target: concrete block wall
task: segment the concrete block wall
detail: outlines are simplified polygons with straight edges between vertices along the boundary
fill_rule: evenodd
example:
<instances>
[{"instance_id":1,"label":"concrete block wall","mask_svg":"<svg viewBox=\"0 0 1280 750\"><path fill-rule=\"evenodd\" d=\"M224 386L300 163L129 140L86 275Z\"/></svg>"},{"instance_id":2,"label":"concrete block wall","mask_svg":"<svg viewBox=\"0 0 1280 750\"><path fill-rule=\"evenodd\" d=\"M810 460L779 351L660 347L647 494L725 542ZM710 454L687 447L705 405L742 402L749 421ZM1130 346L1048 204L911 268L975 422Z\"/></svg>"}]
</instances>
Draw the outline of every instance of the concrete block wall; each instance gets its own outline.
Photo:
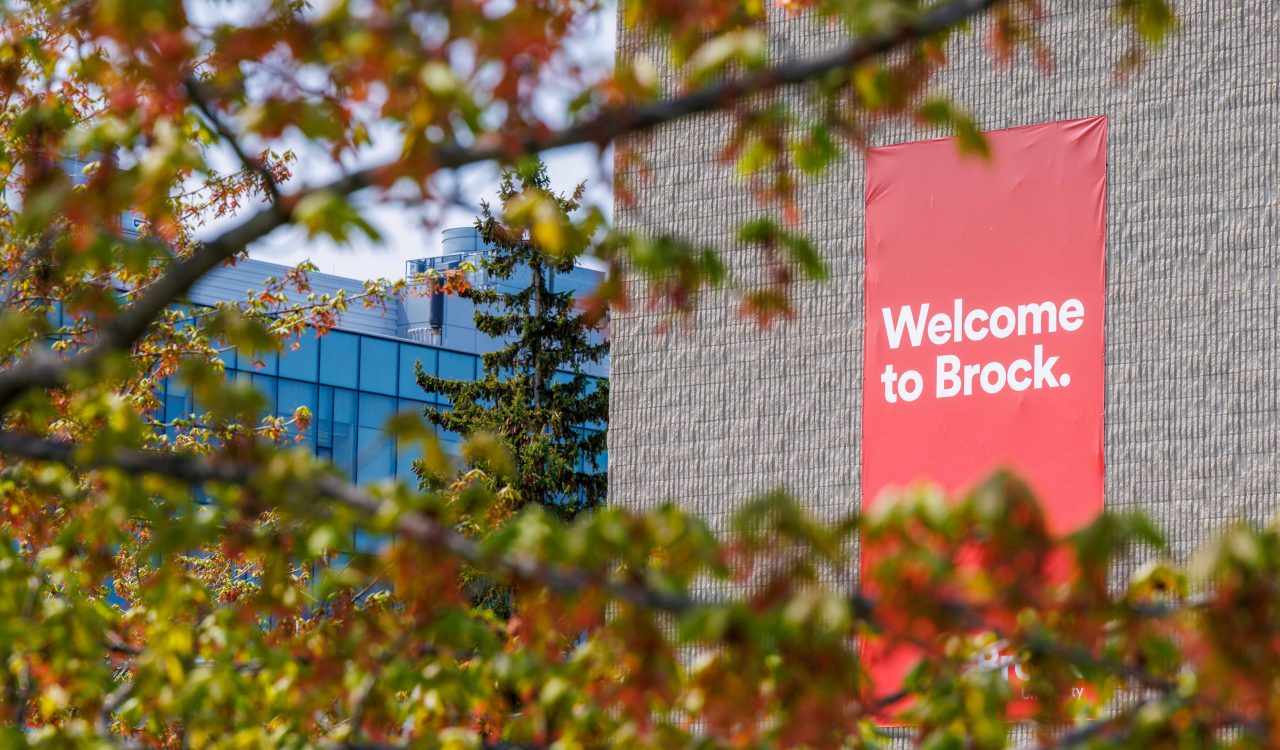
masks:
<instances>
[{"instance_id":1,"label":"concrete block wall","mask_svg":"<svg viewBox=\"0 0 1280 750\"><path fill-rule=\"evenodd\" d=\"M1113 67L1129 40L1110 25L1106 2L1053 3L1045 33L1057 63L1048 75L1029 63L996 69L978 38L965 44L939 82L988 129L1104 114L1110 118L1107 225L1106 503L1110 509L1145 509L1171 534L1178 552L1189 552L1233 517L1264 521L1280 508L1280 360L1280 5L1272 0L1194 0L1178 4L1183 30L1128 82L1118 81ZM672 500L718 524L753 493L780 485L790 487L819 514L832 518L859 506L863 300L863 160L854 151L825 175L801 187L802 228L817 242L831 270L831 280L797 289L797 319L763 332L737 315L737 299L724 292L706 298L693 321L666 334L654 333L662 317L639 302L614 321L609 448L611 502L639 509ZM716 245L745 280L760 277L761 260L732 242L737 223L759 213L743 183L716 155L728 128L727 117L712 115L664 128L640 145L653 175L636 186L638 201L616 209L620 228L673 233ZM834 30L779 15L771 25L773 52L779 58L813 55L841 41ZM875 135L876 143L892 143L937 135L899 124ZM623 55L636 48L624 31L619 42Z\"/></svg>"}]
</instances>

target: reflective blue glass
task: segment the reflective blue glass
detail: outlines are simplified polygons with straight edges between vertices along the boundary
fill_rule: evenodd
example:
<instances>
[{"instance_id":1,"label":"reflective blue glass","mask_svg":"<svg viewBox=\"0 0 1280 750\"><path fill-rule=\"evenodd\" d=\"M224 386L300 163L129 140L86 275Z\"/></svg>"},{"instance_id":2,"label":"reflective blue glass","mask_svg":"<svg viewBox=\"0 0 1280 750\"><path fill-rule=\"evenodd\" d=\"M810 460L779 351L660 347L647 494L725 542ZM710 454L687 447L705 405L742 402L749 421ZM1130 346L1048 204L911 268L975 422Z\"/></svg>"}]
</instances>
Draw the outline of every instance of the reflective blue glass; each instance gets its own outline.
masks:
<instances>
[{"instance_id":1,"label":"reflective blue glass","mask_svg":"<svg viewBox=\"0 0 1280 750\"><path fill-rule=\"evenodd\" d=\"M397 401L390 398L386 398L376 394L360 393L360 402L359 426L363 428L384 429L388 421L395 414Z\"/></svg>"},{"instance_id":2,"label":"reflective blue glass","mask_svg":"<svg viewBox=\"0 0 1280 750\"><path fill-rule=\"evenodd\" d=\"M243 369L266 375L276 375L278 370L278 354L274 351L267 351L263 352L254 352L250 357L241 357Z\"/></svg>"},{"instance_id":3,"label":"reflective blue glass","mask_svg":"<svg viewBox=\"0 0 1280 750\"><path fill-rule=\"evenodd\" d=\"M607 451L602 451L593 457L585 455L582 458L579 470L588 473L604 473L607 469Z\"/></svg>"},{"instance_id":4,"label":"reflective blue glass","mask_svg":"<svg viewBox=\"0 0 1280 750\"><path fill-rule=\"evenodd\" d=\"M188 417L192 410L190 392L186 385L172 379L167 379L165 385L164 401L160 416L163 421L170 422L176 419ZM177 430L169 426L165 432L171 437L176 436Z\"/></svg>"},{"instance_id":5,"label":"reflective blue glass","mask_svg":"<svg viewBox=\"0 0 1280 750\"><path fill-rule=\"evenodd\" d=\"M264 411L269 414L277 400L276 388L278 379L274 377L254 373L252 376L252 382L254 386L265 398L266 402Z\"/></svg>"},{"instance_id":6,"label":"reflective blue glass","mask_svg":"<svg viewBox=\"0 0 1280 750\"><path fill-rule=\"evenodd\" d=\"M596 377L587 377L587 386L584 390L584 395L592 394L599 390L603 384L608 382L605 379ZM607 428L607 424L602 420L596 420L587 423L582 426L594 430L603 430Z\"/></svg>"},{"instance_id":7,"label":"reflective blue glass","mask_svg":"<svg viewBox=\"0 0 1280 750\"><path fill-rule=\"evenodd\" d=\"M471 355L448 351L439 351L438 376L448 380L471 380L475 378L477 357Z\"/></svg>"},{"instance_id":8,"label":"reflective blue glass","mask_svg":"<svg viewBox=\"0 0 1280 750\"><path fill-rule=\"evenodd\" d=\"M280 354L279 371L280 376L303 381L316 382L318 373L319 341L312 333L305 333L300 336L285 342L284 351Z\"/></svg>"},{"instance_id":9,"label":"reflective blue glass","mask_svg":"<svg viewBox=\"0 0 1280 750\"><path fill-rule=\"evenodd\" d=\"M369 337L362 337L359 366L361 391L368 391L395 396L397 391L397 361L398 347L395 342Z\"/></svg>"},{"instance_id":10,"label":"reflective blue glass","mask_svg":"<svg viewBox=\"0 0 1280 750\"><path fill-rule=\"evenodd\" d=\"M438 354L438 376L447 380L467 381L475 379L477 367L478 358L474 356L455 352L441 350ZM441 394L435 394L435 398L440 404L447 405L451 403L449 398Z\"/></svg>"},{"instance_id":11,"label":"reflective blue glass","mask_svg":"<svg viewBox=\"0 0 1280 750\"><path fill-rule=\"evenodd\" d=\"M356 477L359 482L375 481L392 477L395 470L395 445L389 433L384 429L395 410L396 401L392 398L370 393L361 393L359 397L359 438Z\"/></svg>"},{"instance_id":12,"label":"reflective blue glass","mask_svg":"<svg viewBox=\"0 0 1280 750\"><path fill-rule=\"evenodd\" d=\"M426 397L424 391L418 386L415 375L415 362L420 362L424 372L429 375L435 375L437 371L437 350L431 348L401 343L399 359L399 395L403 398L421 399Z\"/></svg>"},{"instance_id":13,"label":"reflective blue glass","mask_svg":"<svg viewBox=\"0 0 1280 750\"><path fill-rule=\"evenodd\" d=\"M46 314L47 319L51 329L55 330L63 325L62 312L63 308L61 302L54 302L50 307Z\"/></svg>"},{"instance_id":14,"label":"reflective blue glass","mask_svg":"<svg viewBox=\"0 0 1280 750\"><path fill-rule=\"evenodd\" d=\"M351 477L355 477L355 442L354 438L356 407L355 392L347 390L321 386L319 390L319 398L316 437L317 455L332 461L335 466Z\"/></svg>"},{"instance_id":15,"label":"reflective blue glass","mask_svg":"<svg viewBox=\"0 0 1280 750\"><path fill-rule=\"evenodd\" d=\"M215 349L219 350L218 356L226 369L236 369L239 359L237 350L225 341L214 339L209 342ZM208 312L208 308L193 308L189 306L178 306L186 315L178 325L179 329L192 327L196 324L198 316ZM245 357L246 363L249 359Z\"/></svg>"},{"instance_id":16,"label":"reflective blue glass","mask_svg":"<svg viewBox=\"0 0 1280 750\"><path fill-rule=\"evenodd\" d=\"M291 417L297 408L304 406L309 409L313 417L312 423L303 434L304 439L310 444L314 445L316 426L314 417L318 412L317 386L313 383L307 383L286 379L280 379L278 386L278 400L276 404L276 415L282 417ZM293 435L299 434L296 427L291 427L289 432Z\"/></svg>"},{"instance_id":17,"label":"reflective blue glass","mask_svg":"<svg viewBox=\"0 0 1280 750\"><path fill-rule=\"evenodd\" d=\"M224 361L229 369L233 368L241 372L271 375L275 375L277 368L277 356L275 352L262 352L258 351L250 352L241 351L232 356L233 351L224 352Z\"/></svg>"},{"instance_id":18,"label":"reflective blue glass","mask_svg":"<svg viewBox=\"0 0 1280 750\"><path fill-rule=\"evenodd\" d=\"M413 471L413 462L422 456L421 445L417 442L397 439L396 446L396 479L416 485L418 480L416 475ZM398 410L403 413L408 412L425 422L426 418L422 413L425 404L421 402L401 399L398 405Z\"/></svg>"},{"instance_id":19,"label":"reflective blue glass","mask_svg":"<svg viewBox=\"0 0 1280 750\"><path fill-rule=\"evenodd\" d=\"M319 383L350 388L357 387L358 365L360 344L359 337L352 334L332 331L320 339Z\"/></svg>"},{"instance_id":20,"label":"reflective blue glass","mask_svg":"<svg viewBox=\"0 0 1280 750\"><path fill-rule=\"evenodd\" d=\"M461 445L463 441L461 435L452 431L437 428L437 436L440 440L442 449L447 453L453 456L457 457L461 455ZM442 412L448 412L452 409L447 406L438 406L437 409Z\"/></svg>"},{"instance_id":21,"label":"reflective blue glass","mask_svg":"<svg viewBox=\"0 0 1280 750\"><path fill-rule=\"evenodd\" d=\"M220 350L219 357L227 369L236 369L238 365L238 354L235 348L222 341L213 341L213 345Z\"/></svg>"},{"instance_id":22,"label":"reflective blue glass","mask_svg":"<svg viewBox=\"0 0 1280 750\"><path fill-rule=\"evenodd\" d=\"M166 422L181 416L190 412L190 402L189 391L186 385L173 379L167 379L165 383L164 406L161 416Z\"/></svg>"},{"instance_id":23,"label":"reflective blue glass","mask_svg":"<svg viewBox=\"0 0 1280 750\"><path fill-rule=\"evenodd\" d=\"M354 532L353 544L355 553L372 554L378 554L389 543L389 537L385 535L373 534L363 529L357 528Z\"/></svg>"}]
</instances>

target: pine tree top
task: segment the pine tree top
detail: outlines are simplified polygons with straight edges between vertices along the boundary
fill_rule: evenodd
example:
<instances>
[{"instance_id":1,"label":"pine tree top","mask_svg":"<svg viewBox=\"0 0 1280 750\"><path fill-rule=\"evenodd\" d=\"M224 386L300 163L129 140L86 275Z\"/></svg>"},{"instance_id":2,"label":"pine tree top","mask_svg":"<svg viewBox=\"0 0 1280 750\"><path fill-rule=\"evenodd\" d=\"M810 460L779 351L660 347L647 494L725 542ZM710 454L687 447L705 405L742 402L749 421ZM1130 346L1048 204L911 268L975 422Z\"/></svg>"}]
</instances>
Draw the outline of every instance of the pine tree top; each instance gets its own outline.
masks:
<instances>
[{"instance_id":1,"label":"pine tree top","mask_svg":"<svg viewBox=\"0 0 1280 750\"><path fill-rule=\"evenodd\" d=\"M483 375L474 381L451 381L418 372L418 382L425 390L446 396L452 408L427 408L427 417L440 427L463 436L491 433L511 458L510 486L515 490L515 505L538 503L566 518L604 503L606 486L602 463L608 414L608 382L582 373L587 366L603 361L609 350L607 336L579 312L573 291L555 291L554 277L572 272L587 246L583 238L560 236L554 247L548 247L549 224L568 225L568 215L579 208L585 182L566 195L552 192L545 165L538 161L503 174L499 192L500 209L485 203L475 225L488 248L480 263L490 283L473 285L463 295L474 302L476 329L502 343L482 357ZM468 457L468 464L484 465L483 457Z\"/></svg>"}]
</instances>

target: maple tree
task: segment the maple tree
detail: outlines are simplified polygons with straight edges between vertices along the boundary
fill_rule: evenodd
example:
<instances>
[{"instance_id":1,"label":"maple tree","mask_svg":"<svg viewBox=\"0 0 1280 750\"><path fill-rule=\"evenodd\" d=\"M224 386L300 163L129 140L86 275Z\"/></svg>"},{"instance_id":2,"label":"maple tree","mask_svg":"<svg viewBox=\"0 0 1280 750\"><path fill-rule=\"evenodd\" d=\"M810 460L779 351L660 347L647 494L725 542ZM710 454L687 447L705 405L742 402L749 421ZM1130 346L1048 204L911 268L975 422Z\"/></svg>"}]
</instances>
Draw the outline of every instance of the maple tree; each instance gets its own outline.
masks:
<instances>
[{"instance_id":1,"label":"maple tree","mask_svg":"<svg viewBox=\"0 0 1280 750\"><path fill-rule=\"evenodd\" d=\"M819 524L781 491L748 502L723 536L672 506L640 514L607 507L565 524L535 505L478 536L460 528L500 500L512 477L500 443L479 435L464 448L486 468L434 489L387 483L359 488L289 442L309 412L260 420L262 396L221 376L221 349L263 354L332 327L348 304L377 305L398 294L466 290L458 276L371 283L359 299L311 294L305 265L239 303L192 310L183 298L199 278L286 224L339 240L376 232L365 214L377 201L449 202L438 177L478 162L512 163L557 146L621 142L619 160L635 163L625 139L702 112L730 111L733 125L724 145L762 209L740 232L774 267L767 287L743 290L744 312L765 320L787 313L790 283L823 275L821 257L792 224L796 183L859 145L877 119L906 118L949 129L975 150L983 141L962 109L928 89L957 34L987 33L994 63L1053 52L1037 34L1048 2L983 0L792 0L789 10L845 30L848 43L821 57L780 63L769 57L762 2L624 2L621 18L659 59L631 50L612 72L582 68L564 46L584 19L607 10L592 0L452 3L380 0L309 5L291 0L247 4L235 21L199 23L169 0L33 0L0 11L0 169L6 193L0 208L0 411L0 737L7 747L450 747L455 748L839 747L891 744L878 719L898 715L922 747L1003 747L1014 740L1012 674L1017 672L1027 736L1045 746L1274 746L1280 742L1279 531L1230 528L1190 568L1150 563L1121 586L1109 577L1126 554L1158 559L1164 541L1141 519L1109 514L1069 538L1052 537L1027 489L1004 475L953 501L916 489L875 515ZM733 269L689 238L641 236L599 227L600 211L565 212L537 190L502 218L556 254L591 248L614 267L595 304L621 311L637 286L676 312L691 311L702 289L729 282ZM922 660L900 689L869 685L857 645L869 633L917 649ZM1114 0L1106 9L1135 39L1128 66L1173 28L1173 13L1160 0ZM503 621L473 604L457 580L466 565L511 588L515 615ZM185 381L207 411L181 423L157 423L156 385L166 377ZM424 470L444 474L455 469L422 420L397 419L398 439L421 442ZM295 177L291 143L320 145L339 175L318 184ZM875 601L856 594L850 577L859 534L888 550L863 572L877 581ZM330 564L356 529L388 539L378 552ZM550 86L576 94L563 118L544 120L537 99ZM365 155L375 133L393 133L396 156L376 164ZM804 96L801 104L762 96L782 88ZM125 214L142 220L139 237L120 231Z\"/></svg>"}]
</instances>

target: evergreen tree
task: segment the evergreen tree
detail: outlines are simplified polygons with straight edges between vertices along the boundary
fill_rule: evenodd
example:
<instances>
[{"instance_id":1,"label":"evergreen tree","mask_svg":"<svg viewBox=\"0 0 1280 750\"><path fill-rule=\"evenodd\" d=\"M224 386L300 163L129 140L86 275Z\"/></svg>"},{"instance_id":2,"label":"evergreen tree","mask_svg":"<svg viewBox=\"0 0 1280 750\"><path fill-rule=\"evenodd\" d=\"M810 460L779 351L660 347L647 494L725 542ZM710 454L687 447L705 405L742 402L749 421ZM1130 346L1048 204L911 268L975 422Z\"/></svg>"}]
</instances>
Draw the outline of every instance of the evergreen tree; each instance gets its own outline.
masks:
<instances>
[{"instance_id":1,"label":"evergreen tree","mask_svg":"<svg viewBox=\"0 0 1280 750\"><path fill-rule=\"evenodd\" d=\"M544 163L538 160L525 167L503 173L499 193L502 209L496 212L485 202L476 225L488 249L480 265L489 283L475 284L460 294L474 302L476 329L506 343L500 348L483 356L483 377L472 381L447 380L418 371L418 383L425 391L448 396L452 409L427 408L424 413L433 424L466 437L491 434L514 460L508 471L513 510L535 502L566 519L605 502L606 476L598 465L605 448L608 401L608 381L584 375L580 370L607 357L608 343L576 308L573 292L553 290L550 277L572 271L586 244L551 251L534 238L539 232L507 217L529 214L528 206L539 206L544 223L550 210L559 219L578 209L585 183L567 195L552 192ZM470 455L468 461L478 465L484 460Z\"/></svg>"}]
</instances>

